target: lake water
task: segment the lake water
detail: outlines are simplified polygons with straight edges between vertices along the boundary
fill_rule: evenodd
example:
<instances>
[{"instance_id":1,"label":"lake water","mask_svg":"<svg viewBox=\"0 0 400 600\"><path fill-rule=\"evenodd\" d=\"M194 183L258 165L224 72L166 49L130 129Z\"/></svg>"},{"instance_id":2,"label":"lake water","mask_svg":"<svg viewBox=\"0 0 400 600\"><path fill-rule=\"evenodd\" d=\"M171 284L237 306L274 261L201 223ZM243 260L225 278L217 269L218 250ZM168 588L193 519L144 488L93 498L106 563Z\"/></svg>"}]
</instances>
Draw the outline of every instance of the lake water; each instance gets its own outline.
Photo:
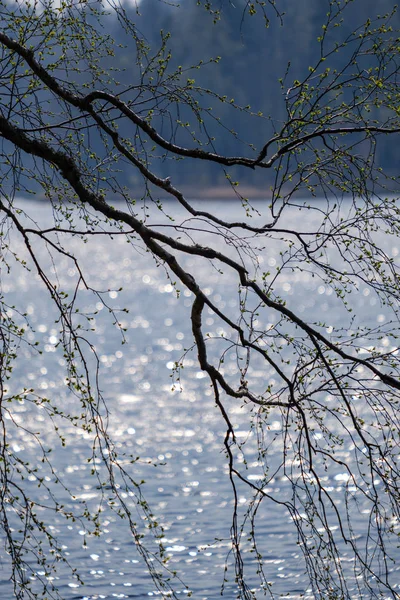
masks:
<instances>
[{"instance_id":1,"label":"lake water","mask_svg":"<svg viewBox=\"0 0 400 600\"><path fill-rule=\"evenodd\" d=\"M232 493L223 446L225 425L214 403L208 380L198 366L195 351L188 352L180 384L171 392L173 365L193 343L189 315L192 299L186 290L177 298L163 268L156 264L150 255L127 244L123 236L89 239L89 244L74 242L74 250L91 284L104 291L111 308L128 307L129 313L121 315L128 343L121 346L121 335L112 324L112 317L91 294L82 291L80 307L91 312L100 308L93 337L102 367L100 384L110 412L108 427L119 451L141 457L141 461L132 466L132 475L137 481L144 480L143 492L154 513L164 525L171 568L177 569L182 580L199 600L214 600L220 597L226 561L229 573L224 595L231 600L236 596L232 558L227 556L230 546ZM57 573L51 574L63 600L160 597L136 550L125 522L108 508L103 515L103 533L99 538L87 537L81 523L66 522L55 514L44 513L54 533L74 567L78 567L85 586L79 583L66 566L58 565ZM14 373L14 384L17 388L36 386L62 405L77 409L64 384L64 360L57 348L59 330L54 321L54 310L36 275L14 265L9 276L3 269L2 285L10 306L15 304L28 313L33 329L32 338L44 344L44 355L38 355L21 345ZM67 423L63 427L68 444L63 449L49 421L42 412L25 402L14 408L8 423L14 451L23 461L37 452L37 441L27 431L40 431L40 443L52 450L53 473L45 463L38 463L39 472L54 493L69 506L71 499L54 481L58 476L75 496L94 507L99 500L98 481L90 475L91 436ZM273 582L273 593L291 598L313 598L292 520L282 507L264 502L258 511L258 543L263 555L267 579ZM280 295L305 318L317 311L321 318L337 322L343 318L333 294L309 273L289 273L278 282ZM207 264L197 268L192 259L186 259L187 269L196 268L207 294L231 312L238 308L237 281L230 275L222 276ZM248 478L255 483L260 475L255 440L249 434L249 408L231 399L226 401L238 438L247 440ZM361 289L352 301L365 322L378 323L387 317L374 299ZM2 545L0 552L0 598L5 600L13 596L9 580L9 560ZM77 271L61 256L56 263L61 289L70 289ZM267 249L259 251L265 263L272 267L279 261L280 241L269 240ZM218 206L208 202L201 205L238 219L240 210L235 203L225 201ZM39 223L49 219L47 208L41 204L29 204L29 209ZM251 554L245 554L245 565L255 590L259 584ZM251 496L250 489L239 486L239 505L245 514ZM327 473L339 503L343 491L338 473ZM37 245L40 260L52 268L46 247ZM209 315L205 324L211 333L220 333L213 316ZM228 353L225 368L236 371L236 358ZM275 493L287 494L284 481L275 481ZM250 375L263 382L268 373L255 370ZM35 492L37 481L32 477L31 493L49 497L49 492ZM185 586L175 583L176 592L186 598ZM361 514L359 522L361 536L364 526ZM39 578L47 576L37 568ZM352 560L345 552L343 560Z\"/></svg>"}]
</instances>

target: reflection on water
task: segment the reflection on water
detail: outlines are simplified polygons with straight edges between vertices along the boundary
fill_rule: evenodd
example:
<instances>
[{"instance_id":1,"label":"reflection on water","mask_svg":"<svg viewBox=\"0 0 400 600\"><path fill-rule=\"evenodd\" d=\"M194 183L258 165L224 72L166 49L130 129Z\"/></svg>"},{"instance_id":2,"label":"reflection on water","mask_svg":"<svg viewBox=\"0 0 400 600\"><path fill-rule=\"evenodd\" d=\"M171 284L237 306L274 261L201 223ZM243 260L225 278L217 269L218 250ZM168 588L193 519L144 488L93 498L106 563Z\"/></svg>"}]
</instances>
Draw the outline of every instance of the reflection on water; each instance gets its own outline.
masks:
<instances>
[{"instance_id":1,"label":"reflection on water","mask_svg":"<svg viewBox=\"0 0 400 600\"><path fill-rule=\"evenodd\" d=\"M129 313L121 313L121 324L126 330L127 345L121 345L121 335L112 324L107 310L89 294L82 292L82 309L96 314L93 338L102 368L101 387L110 412L108 427L121 456L141 458L131 468L136 481L145 480L144 493L157 519L164 524L169 563L200 600L213 600L219 597L230 543L232 495L223 447L225 425L215 406L208 380L199 369L195 352L190 350L193 343L189 317L191 294L185 290L177 299L173 286L147 254L134 253L121 236L110 241L104 237L90 241L90 254L85 245L76 243L75 251L94 287L110 290L108 300L111 308L128 307ZM84 587L61 564L53 575L38 570L36 576L55 580L63 600L159 597L136 551L124 521L104 502L101 537L89 536L80 523L66 522L56 514L49 526L73 565L79 567ZM76 504L83 500L92 508L99 503L98 478L91 476L91 434L64 423L65 449L43 411L22 400L6 418L24 427L14 432L13 451L24 461L37 452L37 439L27 431L40 431L40 442L45 448L52 449L52 471L45 463L39 463L39 471L29 475L27 484L32 494L47 499L51 489L68 504L70 499L57 480L73 492ZM20 270L3 281L11 303L17 300L27 313L35 331L28 335L43 342L44 356L35 355L28 347L21 347L16 374L20 386L35 386L65 403L72 415L76 407L64 390L65 362L59 350L59 331L52 321L53 309L32 273ZM279 505L264 503L258 513L258 541L263 554L267 576L274 581L273 592L291 598L312 598L297 541L297 536L288 514ZM307 273L289 273L279 281L281 297L288 299L306 318L316 305L333 320L340 319L331 291ZM254 433L249 430L249 409L229 399L227 403L238 439L246 442L247 478L256 484L263 476ZM207 281L206 291L220 307L233 311L238 304L237 282L225 275L222 287L220 273L205 266L197 275ZM365 289L357 297L358 309L373 323L385 318ZM348 477L346 472L326 473L324 484L339 502ZM11 597L7 557L2 556L0 570L1 598ZM61 289L68 289L77 273L66 263L63 267L62 258L58 268ZM271 478L266 489L290 498L291 490L287 480ZM273 268L278 259L279 247L271 244L266 255L259 258ZM248 375L265 387L265 379L273 375L255 365ZM225 373L237 373L237 356L228 350L224 365ZM235 597L234 570L228 557L230 578L224 590L227 598ZM211 313L204 322L211 337L223 333ZM245 515L251 491L243 485L239 490L239 505ZM281 420L272 418L268 434L272 440L280 436ZM186 351L187 355L180 380L176 380L175 364ZM345 462L352 459L352 447L344 446L336 456ZM268 329L275 321L276 315L267 312L261 325ZM344 549L342 562L351 561L350 552ZM252 554L245 555L245 568L253 562ZM248 569L250 581L256 589L258 582ZM36 489L41 476L48 488ZM177 585L177 593L185 597L185 587ZM102 466L99 460L96 466L101 474ZM280 460L277 443L273 448ZM127 502L135 503L126 492ZM46 209L37 207L38 214ZM273 471L274 457L270 456Z\"/></svg>"}]
</instances>

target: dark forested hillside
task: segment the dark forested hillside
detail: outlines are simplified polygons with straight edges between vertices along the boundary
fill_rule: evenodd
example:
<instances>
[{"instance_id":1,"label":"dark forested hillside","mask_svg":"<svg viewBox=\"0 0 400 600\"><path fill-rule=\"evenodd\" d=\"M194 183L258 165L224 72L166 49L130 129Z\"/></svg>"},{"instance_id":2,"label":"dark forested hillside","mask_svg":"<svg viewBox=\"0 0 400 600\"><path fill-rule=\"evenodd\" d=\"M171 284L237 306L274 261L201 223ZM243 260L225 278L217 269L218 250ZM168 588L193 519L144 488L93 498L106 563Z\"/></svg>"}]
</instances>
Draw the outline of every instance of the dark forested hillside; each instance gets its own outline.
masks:
<instances>
[{"instance_id":1,"label":"dark forested hillside","mask_svg":"<svg viewBox=\"0 0 400 600\"><path fill-rule=\"evenodd\" d=\"M329 3L321 0L281 0L276 3L276 11L267 5L265 9L266 22L259 6L255 6L257 13L251 16L250 5L243 0L232 2L222 1L213 6L214 12L192 0L186 0L177 5L156 0L147 0L140 3L138 9L140 14L136 15L133 7L127 9L129 16L134 19L153 53L161 46L161 32L172 34L165 42L165 55L170 55L168 68L172 70L182 66L182 78L190 78L194 85L219 94L220 98L199 92L199 106L209 110L206 125L198 123L186 110L174 115L180 126L165 117L163 124L167 136L173 131L181 142L189 143L187 130L195 132L198 141L224 154L235 155L244 153L250 156L261 147L272 131L278 129L287 118L286 95L295 80L302 81L321 58L321 44L319 39L329 19L335 20L335 14L328 13ZM373 15L393 13L394 1L382 0L379 5L371 0L350 2L324 42L323 51L331 54L326 61L331 72L346 66L354 46L334 53L335 44L342 42ZM159 159L158 172L163 176L171 176L182 185L190 185L195 175L197 185L212 186L221 184L226 177L222 168L211 164L196 165L196 173L189 160L184 166L167 155ZM137 83L137 71L133 57L136 52L133 39L118 40L125 47L114 63L122 70L118 75L122 83L128 86ZM382 139L377 150L378 163L390 172L396 171L398 160L396 150L390 142ZM274 174L255 175L252 171L238 169L229 175L245 183L264 187ZM238 122L236 111L232 110L232 103L245 107L249 114ZM163 120L163 111L154 106L152 119ZM391 23L395 30L400 24L399 13L394 13ZM184 71L203 62L201 68ZM375 67L366 62L365 67Z\"/></svg>"},{"instance_id":2,"label":"dark forested hillside","mask_svg":"<svg viewBox=\"0 0 400 600\"><path fill-rule=\"evenodd\" d=\"M94 47L104 45L99 36L109 35L116 43L102 49L94 81L87 79L93 67L89 57L79 56L71 49L70 63L76 66L67 73L61 65L56 76L78 88L85 82L86 90L101 89L129 100L136 113L153 125L164 137L189 148L203 148L223 155L255 157L267 140L293 118L300 122L313 105L326 80L325 108L330 115L329 126L335 125L331 106L339 110L340 104L355 98L362 78L373 88L375 72L384 81L376 53L361 55L353 65L351 57L357 45L357 35L370 18L371 28L392 27L395 39L400 19L393 0L338 0L332 3L325 0L282 0L250 3L245 0L220 0L214 3L183 0L179 3L156 0L141 0L136 6L134 2L122 2L128 27L121 27L122 11L118 16L111 10L103 17L104 31L86 29L85 34ZM187 193L222 186L227 180L254 187L265 195L275 176L273 169L257 171L238 166L232 167L227 174L222 166L212 161L193 161L153 147L141 132L141 159L161 177L169 177ZM397 175L398 153L394 142L381 135L374 151L375 165L383 167L388 173ZM143 180L139 171L119 169L118 180L130 189L142 189ZM368 117L380 125L392 117L372 100ZM42 54L43 64L62 63L61 49L53 46ZM50 120L57 119L57 106L48 90L42 91ZM95 152L103 146L94 134L89 142ZM43 43L31 35L28 43L38 51ZM312 127L319 123L317 114L312 114L310 121ZM388 17L373 22L377 12ZM137 135L133 129L124 133L128 138ZM13 36L19 36L15 19ZM357 151L363 153L366 146L359 144ZM337 117L343 127L347 119ZM305 132L309 126L306 121L302 126ZM341 75L332 87L337 72Z\"/></svg>"}]
</instances>

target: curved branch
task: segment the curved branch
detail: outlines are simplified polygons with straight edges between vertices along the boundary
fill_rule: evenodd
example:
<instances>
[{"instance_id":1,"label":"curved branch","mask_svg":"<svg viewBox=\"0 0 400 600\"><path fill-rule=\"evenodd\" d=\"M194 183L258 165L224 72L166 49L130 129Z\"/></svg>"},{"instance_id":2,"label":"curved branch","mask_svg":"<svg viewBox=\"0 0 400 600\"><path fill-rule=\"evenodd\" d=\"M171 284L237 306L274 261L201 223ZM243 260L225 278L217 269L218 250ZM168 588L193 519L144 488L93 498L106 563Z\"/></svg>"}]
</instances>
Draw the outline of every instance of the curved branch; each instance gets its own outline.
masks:
<instances>
[{"instance_id":1,"label":"curved branch","mask_svg":"<svg viewBox=\"0 0 400 600\"><path fill-rule=\"evenodd\" d=\"M371 125L347 127L339 127L319 129L289 142L285 144L269 158L267 162L263 162L272 143L279 141L280 135L275 135L264 145L259 154L255 159L243 157L229 157L197 148L186 148L173 143L164 138L145 120L132 110L128 105L115 95L103 91L95 90L84 96L73 93L61 85L35 58L33 50L25 48L22 44L12 39L4 33L0 31L0 42L23 58L35 74L48 88L60 98L84 112L89 112L92 116L95 112L93 104L96 100L102 100L109 103L116 108L145 133L157 144L164 149L176 155L214 162L226 166L243 166L253 169L257 167L270 169L280 157L316 138L334 135L343 135L357 133L363 133L367 134L374 133L391 134L400 132L400 128L390 128Z\"/></svg>"},{"instance_id":2,"label":"curved branch","mask_svg":"<svg viewBox=\"0 0 400 600\"><path fill-rule=\"evenodd\" d=\"M115 208L106 203L103 197L96 194L83 185L80 172L74 160L63 152L54 150L44 142L31 139L17 127L12 125L1 115L0 120L0 134L26 152L39 157L57 166L65 180L68 181L83 203L87 203L110 219L123 222L129 225L138 233L149 248L160 258L166 261L172 270L190 290L196 295L201 292L192 276L184 271L177 262L175 257L167 252L158 244L154 240L158 238L164 242L180 250L186 251L187 247L162 234L158 234L150 229L133 216ZM219 260L235 269L238 273L243 286L253 289L257 295L266 305L282 314L308 334L315 337L328 348L346 360L363 365L376 375L384 384L400 390L400 382L390 375L383 373L367 360L348 354L315 329L301 319L284 305L271 299L259 286L256 282L247 278L244 267L220 253L207 249L203 250L202 246L191 246L190 253L208 257L212 254ZM215 312L235 329L235 325L229 319L214 308ZM210 303L205 296L205 303Z\"/></svg>"}]
</instances>

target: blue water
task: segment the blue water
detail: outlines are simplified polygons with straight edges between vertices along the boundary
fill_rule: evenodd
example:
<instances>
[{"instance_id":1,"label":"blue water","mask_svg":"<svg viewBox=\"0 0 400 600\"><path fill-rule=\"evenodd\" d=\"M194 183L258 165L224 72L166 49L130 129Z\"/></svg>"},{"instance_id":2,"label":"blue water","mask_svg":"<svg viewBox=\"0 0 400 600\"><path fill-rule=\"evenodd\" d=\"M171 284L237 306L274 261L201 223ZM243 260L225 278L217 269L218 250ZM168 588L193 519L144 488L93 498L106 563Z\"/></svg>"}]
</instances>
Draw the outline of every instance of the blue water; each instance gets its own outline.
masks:
<instances>
[{"instance_id":1,"label":"blue water","mask_svg":"<svg viewBox=\"0 0 400 600\"><path fill-rule=\"evenodd\" d=\"M199 600L219 599L226 564L228 568L227 598L235 598L234 569L229 551L233 501L223 444L226 426L215 404L208 380L199 369L188 317L192 301L190 293L182 290L178 297L164 270L138 245L134 249L123 236L99 236L85 244L76 239L71 244L91 286L103 291L111 309L128 308L129 312L117 316L126 330L126 345L113 322L113 317L89 291L81 290L80 308L90 312L101 309L95 319L95 331L89 334L101 362L100 386L109 409L108 428L119 452L142 458L130 468L135 481L144 480L143 492L158 520L164 524L169 565ZM78 567L85 585L81 585L67 566L60 563L51 575L36 567L36 577L53 581L62 599L146 598L159 595L137 551L125 522L104 503L101 537L86 536L84 523L66 521L58 514L42 511L73 567ZM14 451L22 460L38 461L36 476L42 475L49 487L66 506L77 505L83 498L91 508L99 504L98 480L90 475L91 435L65 422L62 426L68 444L63 448L50 420L41 410L24 401L14 407L7 421ZM36 275L14 264L10 275L3 273L2 285L11 305L16 304L27 313L32 326L31 339L44 345L42 356L22 344L16 364L13 385L17 388L37 386L64 410L79 411L79 405L69 396L64 381L66 364L57 345L60 335L53 306ZM292 520L282 507L264 502L258 511L258 542L264 558L265 572L275 594L285 594L290 598L313 598ZM346 319L330 290L308 272L286 272L277 283L280 295L305 318L317 312L332 325ZM213 300L232 314L238 309L237 280L191 258L185 260L186 269L194 271ZM225 401L239 439L247 440L248 478L256 482L261 474L254 434L249 433L250 408L229 398ZM363 289L353 296L354 306L365 322L377 323L386 317L382 308ZM65 256L59 256L55 262L61 289L72 289L78 272ZM8 580L10 564L2 543L0 550L0 599L12 598L12 588ZM271 269L279 262L282 245L278 238L257 252ZM202 205L237 219L242 211L232 202ZM51 450L52 469L40 460L37 442L30 432L40 432L40 443ZM256 591L259 586L251 553L244 554L250 584ZM25 483L32 494L47 502L51 492L39 489L34 475ZM239 506L244 516L251 498L250 489L239 485ZM339 503L343 491L338 473L326 474ZM52 265L47 247L37 241L37 254L51 273ZM47 206L29 204L38 222L49 220ZM238 371L235 354L228 350L224 367L232 375ZM221 335L220 326L210 313L205 323L211 335ZM249 373L261 386L271 374L255 367ZM275 494L290 495L287 482L278 480L271 484ZM186 354L180 381L174 379L173 364ZM55 478L59 478L77 499L73 502ZM271 434L280 427L279 417L271 417ZM177 581L173 587L186 598L186 587ZM162 214L153 213L152 220L165 223ZM351 461L351 453L343 448L342 459ZM262 318L273 323L274 315L268 312ZM127 501L135 511L135 498L127 496ZM272 449L271 465L280 458ZM358 523L363 536L363 519L361 514ZM351 560L349 553L342 560Z\"/></svg>"}]
</instances>

